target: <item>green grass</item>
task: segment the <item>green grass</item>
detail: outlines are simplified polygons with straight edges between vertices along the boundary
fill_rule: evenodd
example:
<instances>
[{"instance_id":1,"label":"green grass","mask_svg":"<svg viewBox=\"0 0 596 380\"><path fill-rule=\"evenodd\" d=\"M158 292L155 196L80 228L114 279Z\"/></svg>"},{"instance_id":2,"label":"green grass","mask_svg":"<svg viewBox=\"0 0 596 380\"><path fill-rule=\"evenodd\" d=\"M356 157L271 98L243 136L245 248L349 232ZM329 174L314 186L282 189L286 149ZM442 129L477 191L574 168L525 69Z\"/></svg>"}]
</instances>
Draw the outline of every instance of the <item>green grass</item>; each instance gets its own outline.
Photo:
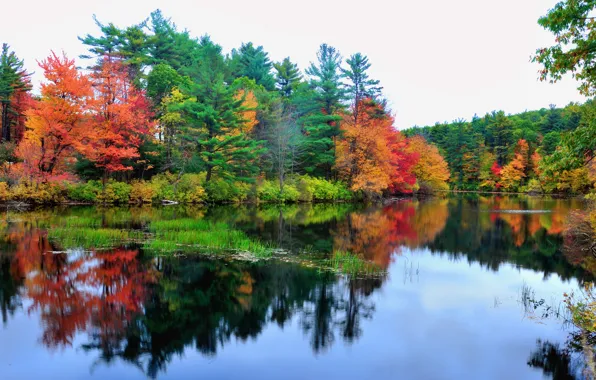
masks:
<instances>
[{"instance_id":1,"label":"green grass","mask_svg":"<svg viewBox=\"0 0 596 380\"><path fill-rule=\"evenodd\" d=\"M249 238L242 231L231 229L226 223L213 223L198 219L179 219L175 220L155 221L149 225L149 230L155 234L153 239L145 242L144 247L147 251L158 252L175 252L180 251L201 253L206 250L212 253L218 253L228 251L248 252L256 257L269 257L272 253L272 247Z\"/></svg>"},{"instance_id":2,"label":"green grass","mask_svg":"<svg viewBox=\"0 0 596 380\"><path fill-rule=\"evenodd\" d=\"M50 239L58 243L61 247L66 249L73 248L81 248L85 249L100 248L107 248L116 246L136 240L142 239L144 235L142 231L134 230L126 230L99 228L78 228L61 227L48 230L48 235Z\"/></svg>"},{"instance_id":3,"label":"green grass","mask_svg":"<svg viewBox=\"0 0 596 380\"><path fill-rule=\"evenodd\" d=\"M337 251L329 261L329 264L335 271L350 275L374 275L382 273L384 271L379 266L371 262L364 260L358 256L349 252Z\"/></svg>"},{"instance_id":4,"label":"green grass","mask_svg":"<svg viewBox=\"0 0 596 380\"><path fill-rule=\"evenodd\" d=\"M101 224L101 220L96 218L88 217L78 217L69 217L65 219L64 223L65 227L72 228L95 227L99 227Z\"/></svg>"}]
</instances>

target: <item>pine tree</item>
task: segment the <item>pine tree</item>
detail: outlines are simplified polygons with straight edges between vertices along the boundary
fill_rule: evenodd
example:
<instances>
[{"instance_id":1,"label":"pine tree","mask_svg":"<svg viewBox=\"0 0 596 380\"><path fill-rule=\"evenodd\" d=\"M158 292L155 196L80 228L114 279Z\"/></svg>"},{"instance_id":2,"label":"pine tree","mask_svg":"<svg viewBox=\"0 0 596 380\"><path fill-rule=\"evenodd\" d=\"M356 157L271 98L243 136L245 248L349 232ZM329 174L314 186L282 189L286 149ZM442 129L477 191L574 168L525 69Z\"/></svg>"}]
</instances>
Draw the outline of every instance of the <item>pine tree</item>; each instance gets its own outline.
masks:
<instances>
[{"instance_id":1,"label":"pine tree","mask_svg":"<svg viewBox=\"0 0 596 380\"><path fill-rule=\"evenodd\" d=\"M198 159L202 170L206 171L206 182L215 177L234 179L247 180L258 171L256 160L259 154L263 153L260 142L251 139L242 131L243 123L242 114L244 110L242 105L243 99L236 96L234 88L224 82L225 65L220 46L215 44L205 36L201 41L200 59L188 70L193 83L182 87L183 94L188 98L181 103L171 105L169 109L181 112L183 116L183 124L181 128L181 136L182 148L188 151Z\"/></svg>"},{"instance_id":2,"label":"pine tree","mask_svg":"<svg viewBox=\"0 0 596 380\"><path fill-rule=\"evenodd\" d=\"M275 90L275 80L271 72L273 65L270 60L267 52L265 52L262 46L255 47L252 42L241 45L239 50L234 49L231 54L229 64L233 78L246 77L252 79L259 85L270 91Z\"/></svg>"},{"instance_id":3,"label":"pine tree","mask_svg":"<svg viewBox=\"0 0 596 380\"><path fill-rule=\"evenodd\" d=\"M348 67L347 69L342 69L343 76L348 79L349 83L345 87L346 93L350 99L352 106L354 119L357 120L359 115L359 107L363 98L370 98L376 100L380 94L382 89L379 85L379 80L375 80L369 79L367 72L371 65L368 61L368 58L360 53L356 53L346 60Z\"/></svg>"},{"instance_id":4,"label":"pine tree","mask_svg":"<svg viewBox=\"0 0 596 380\"><path fill-rule=\"evenodd\" d=\"M13 51L9 51L9 45L5 43L2 46L2 51L0 57L0 97L1 113L2 141L7 142L11 141L11 102L16 91L28 91L30 87L29 79L30 75L25 72L23 60L19 59Z\"/></svg>"},{"instance_id":5,"label":"pine tree","mask_svg":"<svg viewBox=\"0 0 596 380\"><path fill-rule=\"evenodd\" d=\"M278 63L274 63L273 65L276 71L276 87L283 98L288 98L291 96L302 79L302 76L298 67L298 66L290 61L289 57L286 57L283 61Z\"/></svg>"},{"instance_id":6,"label":"pine tree","mask_svg":"<svg viewBox=\"0 0 596 380\"><path fill-rule=\"evenodd\" d=\"M309 89L303 88L298 95L296 101L299 105L304 116L300 119L306 136L305 143L305 156L303 160L303 168L307 173L329 177L330 179L335 162L336 139L340 134L340 114L344 109L342 102L345 98L345 93L342 87L340 69L342 58L335 48L323 43L317 54L317 63L311 63L305 74L310 76Z\"/></svg>"}]
</instances>

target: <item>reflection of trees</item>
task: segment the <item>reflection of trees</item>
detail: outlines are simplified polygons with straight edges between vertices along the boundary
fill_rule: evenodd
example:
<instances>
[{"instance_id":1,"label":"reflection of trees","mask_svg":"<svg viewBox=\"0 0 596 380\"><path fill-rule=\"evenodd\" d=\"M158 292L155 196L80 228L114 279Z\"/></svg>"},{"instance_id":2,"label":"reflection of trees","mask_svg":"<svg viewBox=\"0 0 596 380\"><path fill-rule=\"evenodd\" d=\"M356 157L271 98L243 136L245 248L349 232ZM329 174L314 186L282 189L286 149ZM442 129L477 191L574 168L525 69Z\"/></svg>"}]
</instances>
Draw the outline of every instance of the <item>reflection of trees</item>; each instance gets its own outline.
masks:
<instances>
[{"instance_id":1,"label":"reflection of trees","mask_svg":"<svg viewBox=\"0 0 596 380\"><path fill-rule=\"evenodd\" d=\"M571 357L568 351L560 348L558 344L554 344L550 342L538 340L536 350L532 352L528 360L528 366L536 368L541 368L545 377L547 377L558 380L571 380L576 379L571 368Z\"/></svg>"},{"instance_id":2,"label":"reflection of trees","mask_svg":"<svg viewBox=\"0 0 596 380\"><path fill-rule=\"evenodd\" d=\"M84 347L89 350L98 349L102 352L100 359L108 361L117 356L140 367L152 378L164 370L174 355L179 354L192 347L205 355L214 355L233 338L243 341L257 337L270 322L283 327L296 316L315 353L328 349L339 335L349 343L361 335L360 319L372 317L374 306L366 296L380 284L376 279L367 284L367 280L340 282L334 275L285 263L263 265L221 260L173 259L158 258L154 262L155 269L160 272L159 281L152 288L151 295L144 305L144 314L126 325L124 337L120 340L99 340L111 344L110 348L91 343Z\"/></svg>"},{"instance_id":3,"label":"reflection of trees","mask_svg":"<svg viewBox=\"0 0 596 380\"><path fill-rule=\"evenodd\" d=\"M24 278L23 293L31 302L30 311L39 311L44 329L42 341L49 348L71 345L76 332L88 331L100 344L110 345L110 340L117 339L133 316L140 311L140 306L144 299L145 285L151 278L151 274L143 271L137 259L138 250L118 250L98 252L81 252L59 253L52 252L52 248L47 238L47 232L39 229L31 229L24 232L16 243L16 252L12 265L12 270Z\"/></svg>"},{"instance_id":4,"label":"reflection of trees","mask_svg":"<svg viewBox=\"0 0 596 380\"><path fill-rule=\"evenodd\" d=\"M2 320L3 324L7 323L9 315L12 315L20 307L21 302L18 290L22 282L22 279L11 272L11 262L10 258L4 255L0 254L0 311L2 315Z\"/></svg>"},{"instance_id":5,"label":"reflection of trees","mask_svg":"<svg viewBox=\"0 0 596 380\"><path fill-rule=\"evenodd\" d=\"M343 221L339 222L333 233L335 249L358 254L384 268L388 267L393 253L402 245L417 247L432 240L444 228L448 215L446 200L432 200L428 202L400 202L381 208L374 208L349 214Z\"/></svg>"},{"instance_id":6,"label":"reflection of trees","mask_svg":"<svg viewBox=\"0 0 596 380\"><path fill-rule=\"evenodd\" d=\"M510 262L522 267L542 272L547 276L552 273L557 273L564 281L571 278L588 279L591 275L581 268L570 264L560 250L563 240L562 236L558 233L560 220L565 218L572 203L555 200L541 200L542 203L530 204L537 201L520 198L497 197L491 198L453 199L449 201L449 217L444 229L428 247L434 252L479 263L495 271L505 262ZM524 210L533 208L553 210L552 212L537 214L515 214L500 212L498 210Z\"/></svg>"}]
</instances>

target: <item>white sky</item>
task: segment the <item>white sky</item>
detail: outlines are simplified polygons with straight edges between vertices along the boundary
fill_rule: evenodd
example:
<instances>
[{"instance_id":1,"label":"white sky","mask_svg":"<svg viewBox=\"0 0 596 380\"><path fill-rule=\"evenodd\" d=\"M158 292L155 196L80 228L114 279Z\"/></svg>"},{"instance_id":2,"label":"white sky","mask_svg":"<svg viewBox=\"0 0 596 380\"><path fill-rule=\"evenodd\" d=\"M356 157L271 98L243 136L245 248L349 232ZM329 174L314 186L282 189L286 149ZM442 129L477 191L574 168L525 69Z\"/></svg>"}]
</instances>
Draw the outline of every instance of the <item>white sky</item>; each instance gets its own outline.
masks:
<instances>
[{"instance_id":1,"label":"white sky","mask_svg":"<svg viewBox=\"0 0 596 380\"><path fill-rule=\"evenodd\" d=\"M529 62L531 54L538 48L552 44L553 37L537 25L537 19L555 4L557 0L397 0L393 1L313 0L290 2L271 0L234 1L229 0L159 1L102 0L93 2L77 0L52 1L32 0L28 1L11 1L1 7L3 15L0 24L0 42L8 42L31 71L37 71L34 79L37 84L42 77L35 61L45 58L51 50L63 50L72 58L84 53L86 48L76 38L87 33L99 34L91 17L95 13L102 22L112 22L121 27L142 21L154 9L159 8L181 28L186 28L195 36L208 34L227 51L249 41L264 47L274 62L288 56L304 70L315 57L319 45L323 42L333 45L346 57L357 51L367 55L372 64L370 76L379 79L396 117L396 127L401 128L463 118L470 119L473 115L501 109L511 113L586 100L576 91L577 83L570 78L554 85L537 81L538 66Z\"/></svg>"}]
</instances>

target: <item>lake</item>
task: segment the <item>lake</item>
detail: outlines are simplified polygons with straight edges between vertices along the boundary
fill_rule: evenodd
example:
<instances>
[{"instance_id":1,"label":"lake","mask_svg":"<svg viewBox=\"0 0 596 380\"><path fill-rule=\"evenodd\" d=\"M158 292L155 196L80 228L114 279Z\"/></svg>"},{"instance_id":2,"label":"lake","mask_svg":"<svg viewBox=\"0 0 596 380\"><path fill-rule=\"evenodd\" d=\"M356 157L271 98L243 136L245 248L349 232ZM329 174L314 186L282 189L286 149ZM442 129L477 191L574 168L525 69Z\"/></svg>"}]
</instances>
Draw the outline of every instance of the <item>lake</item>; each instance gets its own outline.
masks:
<instances>
[{"instance_id":1,"label":"lake","mask_svg":"<svg viewBox=\"0 0 596 380\"><path fill-rule=\"evenodd\" d=\"M4 212L0 224L0 378L5 379L143 379L222 379L245 378L274 379L545 379L582 378L583 362L580 354L569 348L572 330L565 320L564 293L578 290L584 282L592 279L595 258L565 249L564 228L568 214L583 207L582 201L532 197L482 196L454 196L446 198L406 199L385 205L326 204L253 207L246 206L122 208L75 207ZM342 275L316 264L336 251L354 252L383 270L374 276ZM265 246L276 250L272 258L257 260L190 249L174 241L184 239L227 248L226 239L241 247ZM205 224L202 230L162 236L162 241L145 242L162 220Z\"/></svg>"}]
</instances>

